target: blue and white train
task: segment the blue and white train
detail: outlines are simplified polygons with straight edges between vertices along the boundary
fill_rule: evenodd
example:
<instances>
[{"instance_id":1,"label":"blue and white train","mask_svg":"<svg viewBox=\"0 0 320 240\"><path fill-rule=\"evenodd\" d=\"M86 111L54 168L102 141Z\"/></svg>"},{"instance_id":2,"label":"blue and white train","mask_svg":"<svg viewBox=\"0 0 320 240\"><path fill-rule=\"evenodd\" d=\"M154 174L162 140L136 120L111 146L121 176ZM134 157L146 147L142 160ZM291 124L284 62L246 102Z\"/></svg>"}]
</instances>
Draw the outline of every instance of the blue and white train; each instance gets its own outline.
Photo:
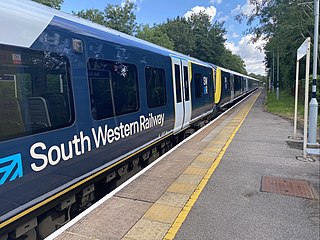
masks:
<instances>
[{"instance_id":1,"label":"blue and white train","mask_svg":"<svg viewBox=\"0 0 320 240\"><path fill-rule=\"evenodd\" d=\"M258 80L181 54L150 43L26 0L8 0L0 2L0 163L0 239L42 239L68 218L73 208L80 210L95 201L97 194L97 185L110 183L124 174L144 165L167 150L178 140L202 125L212 118L218 108L222 107L258 87Z\"/></svg>"}]
</instances>

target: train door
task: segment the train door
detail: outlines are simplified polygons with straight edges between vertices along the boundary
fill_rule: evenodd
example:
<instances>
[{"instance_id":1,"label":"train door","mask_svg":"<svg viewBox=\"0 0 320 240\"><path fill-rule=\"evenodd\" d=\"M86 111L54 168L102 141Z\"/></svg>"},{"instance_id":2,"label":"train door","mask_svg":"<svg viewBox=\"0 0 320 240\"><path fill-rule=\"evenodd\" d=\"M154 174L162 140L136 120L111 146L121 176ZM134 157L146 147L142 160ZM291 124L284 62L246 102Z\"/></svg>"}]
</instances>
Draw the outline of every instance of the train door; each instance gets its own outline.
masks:
<instances>
[{"instance_id":1,"label":"train door","mask_svg":"<svg viewBox=\"0 0 320 240\"><path fill-rule=\"evenodd\" d=\"M231 96L231 100L234 99L234 75L232 74L230 74L230 86Z\"/></svg>"},{"instance_id":2,"label":"train door","mask_svg":"<svg viewBox=\"0 0 320 240\"><path fill-rule=\"evenodd\" d=\"M246 83L245 87L246 85L245 91L247 92L249 90L248 83L248 78L245 78L245 85Z\"/></svg>"},{"instance_id":3,"label":"train door","mask_svg":"<svg viewBox=\"0 0 320 240\"><path fill-rule=\"evenodd\" d=\"M191 86L190 88L191 80L191 75L188 61L186 60L181 60L182 66L183 83L184 101L184 112L183 127L187 127L190 123L192 110L191 103L191 90L190 92Z\"/></svg>"},{"instance_id":4,"label":"train door","mask_svg":"<svg viewBox=\"0 0 320 240\"><path fill-rule=\"evenodd\" d=\"M190 77L189 70L188 61L176 57L172 57L173 81L174 99L175 113L175 117L174 132L180 131L181 129L189 124L191 116L191 108L190 85L190 80L189 82Z\"/></svg>"}]
</instances>

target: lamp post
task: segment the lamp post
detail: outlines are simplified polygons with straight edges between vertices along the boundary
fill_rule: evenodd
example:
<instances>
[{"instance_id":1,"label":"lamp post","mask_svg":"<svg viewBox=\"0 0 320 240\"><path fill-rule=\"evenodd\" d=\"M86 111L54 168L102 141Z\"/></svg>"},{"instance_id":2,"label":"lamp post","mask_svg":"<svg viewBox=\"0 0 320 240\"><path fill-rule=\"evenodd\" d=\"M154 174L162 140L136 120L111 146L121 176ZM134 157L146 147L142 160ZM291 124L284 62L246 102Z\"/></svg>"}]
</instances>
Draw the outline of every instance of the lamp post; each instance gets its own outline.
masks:
<instances>
[{"instance_id":1,"label":"lamp post","mask_svg":"<svg viewBox=\"0 0 320 240\"><path fill-rule=\"evenodd\" d=\"M277 83L276 88L277 86L276 91L276 99L279 100L279 49L277 49Z\"/></svg>"},{"instance_id":2,"label":"lamp post","mask_svg":"<svg viewBox=\"0 0 320 240\"><path fill-rule=\"evenodd\" d=\"M317 70L317 66L318 44L319 22L319 0L315 0L314 3L315 26L314 29L314 37L313 58L313 73L312 96L311 100L309 104L310 115L309 116L309 128L308 143L312 145L317 145L316 139L317 133L317 127L318 107L318 103L316 97L316 88Z\"/></svg>"},{"instance_id":3,"label":"lamp post","mask_svg":"<svg viewBox=\"0 0 320 240\"><path fill-rule=\"evenodd\" d=\"M273 56L273 70L272 68L273 73L271 74L273 74L272 81L273 81L272 88L272 92L274 92L275 79L274 72L275 72L274 69L274 52L272 52Z\"/></svg>"}]
</instances>

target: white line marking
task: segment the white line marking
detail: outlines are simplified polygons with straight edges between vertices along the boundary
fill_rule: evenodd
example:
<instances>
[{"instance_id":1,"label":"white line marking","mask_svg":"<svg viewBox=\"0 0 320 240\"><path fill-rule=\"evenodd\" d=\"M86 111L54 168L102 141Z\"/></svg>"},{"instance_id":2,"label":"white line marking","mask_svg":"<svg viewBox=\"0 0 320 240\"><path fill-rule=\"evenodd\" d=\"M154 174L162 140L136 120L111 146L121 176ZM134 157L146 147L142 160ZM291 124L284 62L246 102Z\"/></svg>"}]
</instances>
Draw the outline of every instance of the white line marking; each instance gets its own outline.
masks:
<instances>
[{"instance_id":1,"label":"white line marking","mask_svg":"<svg viewBox=\"0 0 320 240\"><path fill-rule=\"evenodd\" d=\"M102 198L90 207L78 215L69 222L61 227L46 238L44 239L47 240L52 240L59 236L64 231L72 226L76 223L81 219L98 207L125 187L152 167L183 144L191 139L204 130L216 121L235 107L251 96L255 91L253 92L226 111L224 112L215 119L205 126L200 129L196 132L181 142L163 155L143 169L135 175L118 187Z\"/></svg>"}]
</instances>

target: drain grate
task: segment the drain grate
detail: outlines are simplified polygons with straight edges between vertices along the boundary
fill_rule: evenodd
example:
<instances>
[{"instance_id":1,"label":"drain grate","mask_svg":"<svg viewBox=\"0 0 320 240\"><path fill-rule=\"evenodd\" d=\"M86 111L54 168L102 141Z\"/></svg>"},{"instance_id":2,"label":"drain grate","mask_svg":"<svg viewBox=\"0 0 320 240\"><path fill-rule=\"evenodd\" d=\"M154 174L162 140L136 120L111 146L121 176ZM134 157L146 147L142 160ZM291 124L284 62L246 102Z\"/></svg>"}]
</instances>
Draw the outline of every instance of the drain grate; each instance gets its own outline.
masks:
<instances>
[{"instance_id":1,"label":"drain grate","mask_svg":"<svg viewBox=\"0 0 320 240\"><path fill-rule=\"evenodd\" d=\"M312 191L310 187L310 183L307 181L302 180L290 179L281 178L277 177L263 176L262 178L261 191L265 192L276 193L293 196L311 199L315 199Z\"/></svg>"}]
</instances>

